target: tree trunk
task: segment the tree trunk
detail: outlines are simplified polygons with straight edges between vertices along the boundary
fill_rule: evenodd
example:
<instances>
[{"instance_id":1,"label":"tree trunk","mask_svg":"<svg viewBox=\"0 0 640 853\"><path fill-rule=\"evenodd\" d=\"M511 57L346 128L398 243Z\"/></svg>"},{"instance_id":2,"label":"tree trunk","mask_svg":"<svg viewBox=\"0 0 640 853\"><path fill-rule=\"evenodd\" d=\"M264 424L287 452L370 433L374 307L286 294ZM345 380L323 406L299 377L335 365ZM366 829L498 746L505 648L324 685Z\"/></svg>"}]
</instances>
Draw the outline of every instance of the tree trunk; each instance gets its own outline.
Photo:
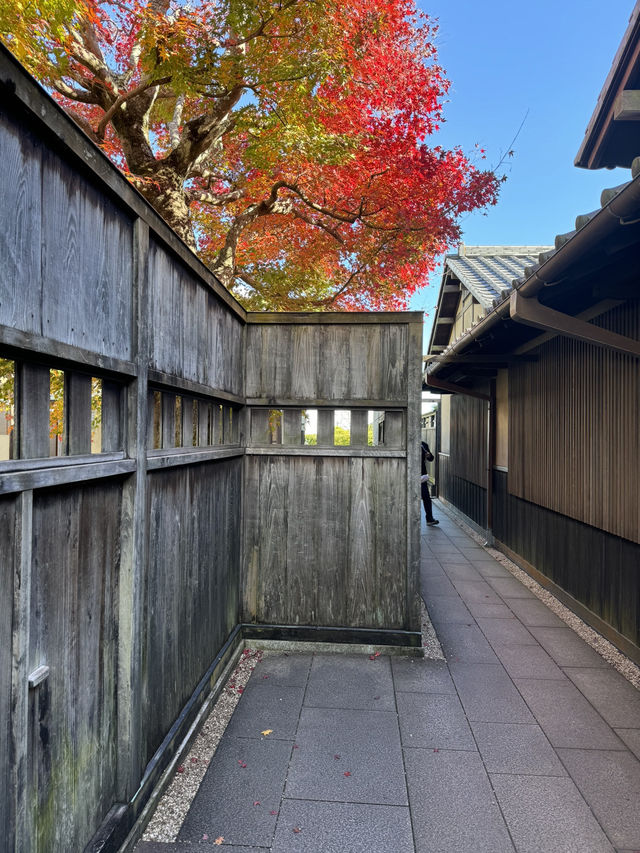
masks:
<instances>
[{"instance_id":1,"label":"tree trunk","mask_svg":"<svg viewBox=\"0 0 640 853\"><path fill-rule=\"evenodd\" d=\"M161 167L152 176L141 181L138 185L139 191L152 206L185 243L195 252L196 244L189 209L188 199L183 187L184 178L171 169Z\"/></svg>"}]
</instances>

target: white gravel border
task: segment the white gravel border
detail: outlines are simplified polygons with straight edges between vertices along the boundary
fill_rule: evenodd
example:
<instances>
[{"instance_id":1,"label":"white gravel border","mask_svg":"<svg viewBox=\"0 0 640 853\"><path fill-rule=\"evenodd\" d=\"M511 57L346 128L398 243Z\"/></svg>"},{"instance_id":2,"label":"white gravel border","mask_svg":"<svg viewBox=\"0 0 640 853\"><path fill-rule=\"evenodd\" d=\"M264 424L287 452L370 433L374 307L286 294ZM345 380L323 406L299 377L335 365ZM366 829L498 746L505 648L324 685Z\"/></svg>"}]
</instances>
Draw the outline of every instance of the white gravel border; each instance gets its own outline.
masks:
<instances>
[{"instance_id":1,"label":"white gravel border","mask_svg":"<svg viewBox=\"0 0 640 853\"><path fill-rule=\"evenodd\" d=\"M483 546L485 551L504 567L589 645L597 652L637 689L640 690L640 668L609 641L558 600L550 591L545 588L498 550L485 544L485 538L479 534L452 513L447 513L450 519L477 543Z\"/></svg>"},{"instance_id":2,"label":"white gravel border","mask_svg":"<svg viewBox=\"0 0 640 853\"><path fill-rule=\"evenodd\" d=\"M173 780L166 790L144 832L141 840L170 843L175 840L211 760L254 668L262 659L263 655L262 651L245 648L236 667L194 741L190 750L178 767Z\"/></svg>"}]
</instances>

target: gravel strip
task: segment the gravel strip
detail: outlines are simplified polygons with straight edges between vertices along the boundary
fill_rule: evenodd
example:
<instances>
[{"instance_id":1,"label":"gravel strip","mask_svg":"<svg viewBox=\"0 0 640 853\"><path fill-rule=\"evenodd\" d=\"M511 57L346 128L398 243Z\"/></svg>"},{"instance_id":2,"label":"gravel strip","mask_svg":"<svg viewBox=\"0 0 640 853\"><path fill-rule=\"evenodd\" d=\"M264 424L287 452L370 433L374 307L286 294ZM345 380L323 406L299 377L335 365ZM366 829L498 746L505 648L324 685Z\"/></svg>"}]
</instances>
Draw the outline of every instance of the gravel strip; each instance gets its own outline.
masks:
<instances>
[{"instance_id":1,"label":"gravel strip","mask_svg":"<svg viewBox=\"0 0 640 853\"><path fill-rule=\"evenodd\" d=\"M484 544L486 539L449 512L449 518L477 543L484 546L484 550L519 580L540 600L609 663L638 690L640 690L640 668L610 642L594 629L589 626L578 616L565 606L552 594L510 560L501 552Z\"/></svg>"},{"instance_id":2,"label":"gravel strip","mask_svg":"<svg viewBox=\"0 0 640 853\"><path fill-rule=\"evenodd\" d=\"M433 660L444 660L445 658L434 628L430 620L424 601L421 600L422 626L422 644L425 658Z\"/></svg>"},{"instance_id":3,"label":"gravel strip","mask_svg":"<svg viewBox=\"0 0 640 853\"><path fill-rule=\"evenodd\" d=\"M237 704L254 668L262 659L263 655L261 651L247 648L243 652L241 658L193 743L192 747L177 770L175 776L162 797L143 835L143 841L174 842L207 769Z\"/></svg>"}]
</instances>

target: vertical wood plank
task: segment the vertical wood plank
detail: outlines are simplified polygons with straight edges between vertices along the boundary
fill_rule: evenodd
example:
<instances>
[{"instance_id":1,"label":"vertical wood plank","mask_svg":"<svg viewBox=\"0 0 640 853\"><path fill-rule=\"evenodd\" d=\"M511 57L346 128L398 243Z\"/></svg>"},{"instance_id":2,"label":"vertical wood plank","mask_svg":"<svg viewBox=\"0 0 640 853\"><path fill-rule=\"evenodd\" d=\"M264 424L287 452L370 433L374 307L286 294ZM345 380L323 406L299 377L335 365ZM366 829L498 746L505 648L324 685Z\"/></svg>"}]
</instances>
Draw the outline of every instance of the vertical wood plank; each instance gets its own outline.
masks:
<instances>
[{"instance_id":1,"label":"vertical wood plank","mask_svg":"<svg viewBox=\"0 0 640 853\"><path fill-rule=\"evenodd\" d=\"M395 449L403 448L405 435L404 424L404 412L397 410L385 411L384 418L384 448Z\"/></svg>"},{"instance_id":2,"label":"vertical wood plank","mask_svg":"<svg viewBox=\"0 0 640 853\"><path fill-rule=\"evenodd\" d=\"M287 445L301 446L302 442L302 409L291 408L283 410L282 444Z\"/></svg>"},{"instance_id":3,"label":"vertical wood plank","mask_svg":"<svg viewBox=\"0 0 640 853\"><path fill-rule=\"evenodd\" d=\"M368 411L365 409L351 409L350 430L350 444L353 446L363 447L368 445Z\"/></svg>"},{"instance_id":4,"label":"vertical wood plank","mask_svg":"<svg viewBox=\"0 0 640 853\"><path fill-rule=\"evenodd\" d=\"M122 384L104 379L102 383L101 424L101 448L103 452L121 450L123 446L122 431L122 407L121 402L123 391Z\"/></svg>"},{"instance_id":5,"label":"vertical wood plank","mask_svg":"<svg viewBox=\"0 0 640 853\"><path fill-rule=\"evenodd\" d=\"M182 397L182 446L191 447L194 445L193 437L194 411L194 399L190 397Z\"/></svg>"},{"instance_id":6,"label":"vertical wood plank","mask_svg":"<svg viewBox=\"0 0 640 853\"><path fill-rule=\"evenodd\" d=\"M251 444L256 445L268 445L271 441L271 432L269 426L269 413L267 409L261 409L253 408L251 411Z\"/></svg>"},{"instance_id":7,"label":"vertical wood plank","mask_svg":"<svg viewBox=\"0 0 640 853\"><path fill-rule=\"evenodd\" d=\"M147 688L143 666L148 650L143 621L143 606L147 565L146 507L147 493L147 437L152 426L154 409L149 404L152 397L148 384L148 369L150 352L149 303L148 277L149 271L149 228L143 221L138 219L134 227L134 320L132 327L136 332L134 347L137 377L127 388L127 455L136 460L136 473L123 484L121 515L121 557L118 584L117 738L118 754L128 759L117 763L117 797L122 802L128 801L136 791L144 767L143 697Z\"/></svg>"},{"instance_id":8,"label":"vertical wood plank","mask_svg":"<svg viewBox=\"0 0 640 853\"><path fill-rule=\"evenodd\" d=\"M162 393L162 449L175 447L176 420L176 394L164 391Z\"/></svg>"},{"instance_id":9,"label":"vertical wood plank","mask_svg":"<svg viewBox=\"0 0 640 853\"><path fill-rule=\"evenodd\" d=\"M317 441L319 446L333 446L335 434L334 417L334 409L319 409L317 415Z\"/></svg>"},{"instance_id":10,"label":"vertical wood plank","mask_svg":"<svg viewBox=\"0 0 640 853\"><path fill-rule=\"evenodd\" d=\"M67 372L65 376L65 405L66 409L64 442L67 454L72 455L87 454L91 452L91 376L74 372Z\"/></svg>"},{"instance_id":11,"label":"vertical wood plank","mask_svg":"<svg viewBox=\"0 0 640 853\"><path fill-rule=\"evenodd\" d=\"M10 692L12 708L6 719L11 721L11 761L6 766L11 768L11 786L5 790L11 796L2 798L9 801L9 819L5 825L9 830L9 843L13 834L14 850L28 850L30 845L28 802L29 759L28 752L29 712L28 679L29 669L31 584L33 524L33 491L27 491L20 494L15 503L13 543L15 547L14 561L7 561L7 565L13 564L14 572L10 582L13 587L12 652L11 687Z\"/></svg>"},{"instance_id":12,"label":"vertical wood plank","mask_svg":"<svg viewBox=\"0 0 640 853\"><path fill-rule=\"evenodd\" d=\"M406 599L405 626L408 630L419 631L421 623L420 588L420 469L421 448L422 352L423 329L421 323L409 323L406 328L407 340L405 365L407 382L406 437L406 520Z\"/></svg>"},{"instance_id":13,"label":"vertical wood plank","mask_svg":"<svg viewBox=\"0 0 640 853\"><path fill-rule=\"evenodd\" d=\"M19 458L40 458L49 456L49 418L50 373L49 368L28 363L18 363L17 375L18 379L17 418L19 453Z\"/></svg>"}]
</instances>

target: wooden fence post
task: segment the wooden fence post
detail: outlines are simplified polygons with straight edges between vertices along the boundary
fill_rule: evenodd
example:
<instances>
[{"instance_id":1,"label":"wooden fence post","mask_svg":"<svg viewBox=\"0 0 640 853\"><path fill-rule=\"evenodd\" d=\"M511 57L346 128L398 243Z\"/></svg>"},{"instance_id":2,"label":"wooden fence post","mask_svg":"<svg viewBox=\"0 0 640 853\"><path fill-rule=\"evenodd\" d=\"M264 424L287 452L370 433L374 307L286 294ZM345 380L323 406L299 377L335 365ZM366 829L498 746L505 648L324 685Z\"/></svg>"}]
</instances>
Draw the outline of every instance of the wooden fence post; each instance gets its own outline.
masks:
<instances>
[{"instance_id":1,"label":"wooden fence post","mask_svg":"<svg viewBox=\"0 0 640 853\"><path fill-rule=\"evenodd\" d=\"M134 795L143 772L142 717L143 675L142 671L144 582L146 566L145 521L146 514L148 385L149 324L148 317L148 274L149 228L140 218L134 224L133 283L134 321L132 325L137 378L128 388L126 444L127 455L136 460L136 472L124 483L122 501L122 542L119 589L118 708L118 798L125 803Z\"/></svg>"}]
</instances>

